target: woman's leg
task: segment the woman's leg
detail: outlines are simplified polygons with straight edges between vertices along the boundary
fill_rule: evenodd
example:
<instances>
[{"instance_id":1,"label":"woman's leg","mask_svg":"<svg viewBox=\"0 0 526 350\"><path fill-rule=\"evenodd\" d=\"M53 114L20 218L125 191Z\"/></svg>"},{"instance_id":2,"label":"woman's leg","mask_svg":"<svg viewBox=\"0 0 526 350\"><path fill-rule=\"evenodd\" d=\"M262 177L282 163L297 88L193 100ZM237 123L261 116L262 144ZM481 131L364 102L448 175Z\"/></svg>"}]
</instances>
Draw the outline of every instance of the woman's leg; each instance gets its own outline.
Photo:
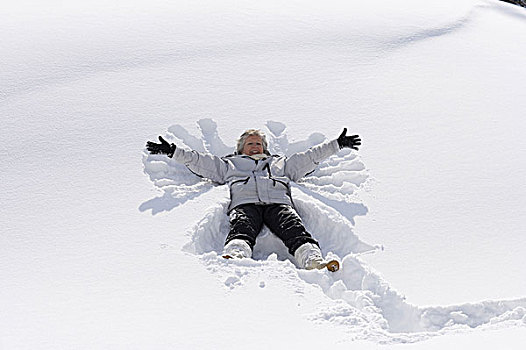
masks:
<instances>
[{"instance_id":1,"label":"woman's leg","mask_svg":"<svg viewBox=\"0 0 526 350\"><path fill-rule=\"evenodd\" d=\"M246 205L241 205L233 209L230 213L230 231L226 239L225 246L234 240L241 240L247 243L251 250L253 250L256 240L263 226L263 206L252 204L244 204Z\"/></svg>"},{"instance_id":2,"label":"woman's leg","mask_svg":"<svg viewBox=\"0 0 526 350\"><path fill-rule=\"evenodd\" d=\"M289 205L283 204L272 204L264 207L265 209L263 217L264 222L271 231L284 242L290 253L290 254L294 256L295 251L301 246L306 243L311 243L318 246L318 242L313 238L311 234L307 232L300 217L294 208Z\"/></svg>"}]
</instances>

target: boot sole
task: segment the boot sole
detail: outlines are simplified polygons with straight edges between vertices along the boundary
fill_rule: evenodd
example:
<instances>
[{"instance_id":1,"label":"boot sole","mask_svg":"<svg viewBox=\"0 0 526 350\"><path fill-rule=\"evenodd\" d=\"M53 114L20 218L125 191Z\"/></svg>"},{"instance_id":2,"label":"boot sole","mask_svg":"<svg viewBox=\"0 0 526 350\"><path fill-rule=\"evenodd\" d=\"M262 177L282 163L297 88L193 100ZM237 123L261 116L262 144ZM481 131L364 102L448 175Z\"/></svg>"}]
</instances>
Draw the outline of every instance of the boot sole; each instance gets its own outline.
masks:
<instances>
[{"instance_id":1,"label":"boot sole","mask_svg":"<svg viewBox=\"0 0 526 350\"><path fill-rule=\"evenodd\" d=\"M338 271L340 267L339 262L336 260L332 260L328 262L327 261L326 267L329 271L334 272Z\"/></svg>"},{"instance_id":2,"label":"boot sole","mask_svg":"<svg viewBox=\"0 0 526 350\"><path fill-rule=\"evenodd\" d=\"M325 268L327 268L329 271L334 272L338 271L340 267L339 262L336 260L330 260L330 261L322 263L315 267L307 268L305 269L307 270L311 270L316 269L321 270Z\"/></svg>"}]
</instances>

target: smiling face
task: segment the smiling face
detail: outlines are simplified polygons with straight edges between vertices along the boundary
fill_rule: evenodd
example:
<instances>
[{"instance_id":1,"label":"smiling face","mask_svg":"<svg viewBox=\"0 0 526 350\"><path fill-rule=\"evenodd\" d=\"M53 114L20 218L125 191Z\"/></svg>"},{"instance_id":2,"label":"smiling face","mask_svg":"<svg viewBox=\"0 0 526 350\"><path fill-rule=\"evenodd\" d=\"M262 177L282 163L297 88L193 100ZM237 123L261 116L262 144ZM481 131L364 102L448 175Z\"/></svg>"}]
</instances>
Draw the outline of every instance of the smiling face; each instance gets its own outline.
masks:
<instances>
[{"instance_id":1,"label":"smiling face","mask_svg":"<svg viewBox=\"0 0 526 350\"><path fill-rule=\"evenodd\" d=\"M245 141L242 154L248 155L261 154L263 153L263 142L261 137L256 135L252 135L247 137Z\"/></svg>"}]
</instances>

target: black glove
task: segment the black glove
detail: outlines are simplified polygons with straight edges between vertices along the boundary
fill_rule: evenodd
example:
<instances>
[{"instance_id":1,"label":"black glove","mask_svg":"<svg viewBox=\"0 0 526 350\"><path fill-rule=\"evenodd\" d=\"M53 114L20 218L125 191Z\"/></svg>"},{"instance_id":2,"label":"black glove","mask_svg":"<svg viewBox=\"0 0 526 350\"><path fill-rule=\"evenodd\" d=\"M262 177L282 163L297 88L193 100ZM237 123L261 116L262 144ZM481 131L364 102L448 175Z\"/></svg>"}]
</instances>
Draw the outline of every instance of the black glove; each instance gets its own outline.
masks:
<instances>
[{"instance_id":1,"label":"black glove","mask_svg":"<svg viewBox=\"0 0 526 350\"><path fill-rule=\"evenodd\" d=\"M358 146L362 145L361 144L361 140L358 135L346 136L347 130L345 127L342 133L338 138L337 141L340 148L341 149L347 147L347 148L351 148L355 150L358 150Z\"/></svg>"},{"instance_id":2,"label":"black glove","mask_svg":"<svg viewBox=\"0 0 526 350\"><path fill-rule=\"evenodd\" d=\"M152 154L164 154L168 155L171 159L175 151L176 147L174 143L169 144L167 141L162 138L162 136L159 136L160 144L149 141L147 142L146 147L148 151Z\"/></svg>"}]
</instances>

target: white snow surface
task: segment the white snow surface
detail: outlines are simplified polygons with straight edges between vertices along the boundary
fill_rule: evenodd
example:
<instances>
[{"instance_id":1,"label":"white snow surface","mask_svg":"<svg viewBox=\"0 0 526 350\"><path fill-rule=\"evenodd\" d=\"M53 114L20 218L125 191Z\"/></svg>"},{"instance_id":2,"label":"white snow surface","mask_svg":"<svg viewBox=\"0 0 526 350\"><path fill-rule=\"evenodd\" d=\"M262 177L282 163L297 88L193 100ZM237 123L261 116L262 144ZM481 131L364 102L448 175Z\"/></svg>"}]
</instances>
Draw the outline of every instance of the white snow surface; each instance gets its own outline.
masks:
<instances>
[{"instance_id":1,"label":"white snow surface","mask_svg":"<svg viewBox=\"0 0 526 350\"><path fill-rule=\"evenodd\" d=\"M333 349L522 349L526 341L526 280L525 276L526 164L526 88L526 10L494 0L398 0L382 3L350 0L238 1L52 1L3 1L0 16L1 215L0 224L0 349L266 349L270 348ZM289 155L338 136L344 126L363 138L361 151L343 150L321 163L316 171L292 186L295 204L308 230L318 239L325 255L339 258L343 263L339 272L299 270L281 242L266 227L258 239L252 259L224 260L220 254L228 229L228 189L198 177L166 156L146 154L144 144L160 135L182 147L223 156L233 151L237 137L247 128L260 128L268 135L271 152Z\"/></svg>"}]
</instances>

